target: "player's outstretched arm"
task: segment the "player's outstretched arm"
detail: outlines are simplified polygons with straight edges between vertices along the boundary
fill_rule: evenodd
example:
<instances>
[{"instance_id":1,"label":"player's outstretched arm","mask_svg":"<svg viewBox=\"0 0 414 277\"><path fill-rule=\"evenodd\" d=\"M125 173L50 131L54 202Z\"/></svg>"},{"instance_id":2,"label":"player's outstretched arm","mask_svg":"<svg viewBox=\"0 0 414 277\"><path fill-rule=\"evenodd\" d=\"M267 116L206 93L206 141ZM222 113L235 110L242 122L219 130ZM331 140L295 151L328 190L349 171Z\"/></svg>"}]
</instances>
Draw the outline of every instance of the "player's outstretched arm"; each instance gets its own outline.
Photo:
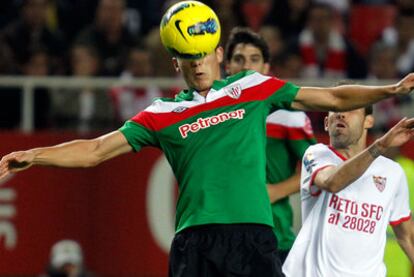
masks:
<instances>
[{"instance_id":1,"label":"player's outstretched arm","mask_svg":"<svg viewBox=\"0 0 414 277\"><path fill-rule=\"evenodd\" d=\"M267 189L271 204L272 203L274 203L283 198L295 193L299 192L300 188L300 173L295 174L289 178L279 183L273 184L269 184L267 185Z\"/></svg>"},{"instance_id":2,"label":"player's outstretched arm","mask_svg":"<svg viewBox=\"0 0 414 277\"><path fill-rule=\"evenodd\" d=\"M352 85L346 85L326 88L310 87L302 87L299 91L291 106L295 109L310 111L347 111L366 106L366 105L374 103L386 98L398 95L405 95L410 93L414 88L414 73L410 73L398 83L386 86L374 86Z\"/></svg>"},{"instance_id":3,"label":"player's outstretched arm","mask_svg":"<svg viewBox=\"0 0 414 277\"><path fill-rule=\"evenodd\" d=\"M86 140L75 140L57 145L48 147L35 148L24 151L13 152L3 157L0 161L0 179L12 173L27 169L33 165L53 166L64 167L92 167L104 161L124 153L132 151L132 147L128 143L123 134L119 130L94 139Z\"/></svg>"},{"instance_id":4,"label":"player's outstretched arm","mask_svg":"<svg viewBox=\"0 0 414 277\"><path fill-rule=\"evenodd\" d=\"M397 240L399 244L406 254L410 260L413 265L414 263L414 223L411 219L407 221L405 221L395 226L393 226L393 230L396 236Z\"/></svg>"},{"instance_id":5,"label":"player's outstretched arm","mask_svg":"<svg viewBox=\"0 0 414 277\"><path fill-rule=\"evenodd\" d=\"M414 138L414 118L409 119L405 118L399 122L384 135L359 154L348 160L339 166L329 166L319 171L315 176L314 183L319 188L332 192L338 192L359 178L376 158L386 152L389 148L401 146L409 140Z\"/></svg>"}]
</instances>

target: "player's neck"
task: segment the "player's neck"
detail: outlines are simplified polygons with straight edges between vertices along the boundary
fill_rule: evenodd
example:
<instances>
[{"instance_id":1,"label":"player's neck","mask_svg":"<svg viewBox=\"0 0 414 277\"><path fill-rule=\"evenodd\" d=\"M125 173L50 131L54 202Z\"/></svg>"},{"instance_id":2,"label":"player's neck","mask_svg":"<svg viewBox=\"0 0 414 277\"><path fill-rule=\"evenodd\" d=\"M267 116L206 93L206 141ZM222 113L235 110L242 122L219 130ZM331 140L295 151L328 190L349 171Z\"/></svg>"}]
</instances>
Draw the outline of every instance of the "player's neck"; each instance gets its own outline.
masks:
<instances>
[{"instance_id":1,"label":"player's neck","mask_svg":"<svg viewBox=\"0 0 414 277\"><path fill-rule=\"evenodd\" d=\"M335 149L345 157L349 159L357 155L365 149L367 145L366 144L366 136L364 135L362 135L359 140L347 146L341 147L335 147L335 144L330 144L333 145Z\"/></svg>"},{"instance_id":2,"label":"player's neck","mask_svg":"<svg viewBox=\"0 0 414 277\"><path fill-rule=\"evenodd\" d=\"M214 82L222 80L221 79L221 75L220 70L216 70L218 71L215 73L213 73L214 78L209 87L207 88L203 87L205 88L202 90L197 91L201 96L206 97L207 95L210 91L214 84Z\"/></svg>"},{"instance_id":3,"label":"player's neck","mask_svg":"<svg viewBox=\"0 0 414 277\"><path fill-rule=\"evenodd\" d=\"M348 159L349 159L355 156L361 152L365 149L355 145L351 145L345 148L335 149L341 154Z\"/></svg>"},{"instance_id":4,"label":"player's neck","mask_svg":"<svg viewBox=\"0 0 414 277\"><path fill-rule=\"evenodd\" d=\"M205 91L200 91L198 92L201 96L206 97L208 93L210 90L203 90Z\"/></svg>"}]
</instances>

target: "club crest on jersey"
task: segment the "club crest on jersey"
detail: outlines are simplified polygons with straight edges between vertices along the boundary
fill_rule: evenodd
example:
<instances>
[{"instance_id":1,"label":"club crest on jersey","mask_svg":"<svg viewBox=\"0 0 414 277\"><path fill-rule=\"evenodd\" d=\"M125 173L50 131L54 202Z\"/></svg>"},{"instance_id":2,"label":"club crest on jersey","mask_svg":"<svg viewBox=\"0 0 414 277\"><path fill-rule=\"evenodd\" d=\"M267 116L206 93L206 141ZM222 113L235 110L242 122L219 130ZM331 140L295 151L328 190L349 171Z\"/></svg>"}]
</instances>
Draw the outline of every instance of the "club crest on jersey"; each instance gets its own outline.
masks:
<instances>
[{"instance_id":1,"label":"club crest on jersey","mask_svg":"<svg viewBox=\"0 0 414 277\"><path fill-rule=\"evenodd\" d=\"M303 163L305 168L307 172L312 173L313 169L313 168L316 164L314 157L312 152L308 152L310 153L307 153L303 160Z\"/></svg>"},{"instance_id":2,"label":"club crest on jersey","mask_svg":"<svg viewBox=\"0 0 414 277\"><path fill-rule=\"evenodd\" d=\"M224 89L226 94L227 95L232 98L234 99L238 99L240 97L242 90L241 85L239 84L235 84L235 85L228 87L227 87Z\"/></svg>"},{"instance_id":3,"label":"club crest on jersey","mask_svg":"<svg viewBox=\"0 0 414 277\"><path fill-rule=\"evenodd\" d=\"M376 176L371 176L373 177L373 181L377 189L381 192L385 189L386 183L387 178L386 177Z\"/></svg>"},{"instance_id":4,"label":"club crest on jersey","mask_svg":"<svg viewBox=\"0 0 414 277\"><path fill-rule=\"evenodd\" d=\"M176 108L171 111L175 113L180 113L188 109L187 107L180 106Z\"/></svg>"}]
</instances>

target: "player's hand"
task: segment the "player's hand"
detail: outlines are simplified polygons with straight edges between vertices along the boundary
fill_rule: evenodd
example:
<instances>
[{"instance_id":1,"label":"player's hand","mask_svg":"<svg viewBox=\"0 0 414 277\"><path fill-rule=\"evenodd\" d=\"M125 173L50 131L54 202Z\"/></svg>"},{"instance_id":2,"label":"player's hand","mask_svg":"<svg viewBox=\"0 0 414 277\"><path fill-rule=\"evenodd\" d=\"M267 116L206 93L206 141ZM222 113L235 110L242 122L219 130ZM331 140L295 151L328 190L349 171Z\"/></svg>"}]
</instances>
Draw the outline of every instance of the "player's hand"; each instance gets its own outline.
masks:
<instances>
[{"instance_id":1,"label":"player's hand","mask_svg":"<svg viewBox=\"0 0 414 277\"><path fill-rule=\"evenodd\" d=\"M399 82L397 83L396 88L396 93L400 95L404 95L408 94L414 90L414 73L411 73L406 76Z\"/></svg>"},{"instance_id":2,"label":"player's hand","mask_svg":"<svg viewBox=\"0 0 414 277\"><path fill-rule=\"evenodd\" d=\"M30 151L21 151L17 152L14 152L7 155L3 157L0 161L0 179L4 178L5 177L11 173L13 173L24 170L28 168L32 165L34 158L34 154Z\"/></svg>"},{"instance_id":3,"label":"player's hand","mask_svg":"<svg viewBox=\"0 0 414 277\"><path fill-rule=\"evenodd\" d=\"M414 138L414 118L406 119L408 118L404 118L401 120L383 136L378 140L379 146L385 148L383 149L394 147L398 147L409 141L409 140Z\"/></svg>"}]
</instances>

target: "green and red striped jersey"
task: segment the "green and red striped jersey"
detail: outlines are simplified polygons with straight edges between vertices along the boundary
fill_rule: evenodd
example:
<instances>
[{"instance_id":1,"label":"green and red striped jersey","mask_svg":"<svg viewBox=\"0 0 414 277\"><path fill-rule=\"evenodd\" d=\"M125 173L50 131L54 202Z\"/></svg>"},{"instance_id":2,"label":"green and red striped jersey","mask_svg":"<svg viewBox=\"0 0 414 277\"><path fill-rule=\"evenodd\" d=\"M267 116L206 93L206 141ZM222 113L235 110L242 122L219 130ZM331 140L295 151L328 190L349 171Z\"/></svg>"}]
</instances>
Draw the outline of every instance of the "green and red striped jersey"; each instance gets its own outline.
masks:
<instances>
[{"instance_id":1,"label":"green and red striped jersey","mask_svg":"<svg viewBox=\"0 0 414 277\"><path fill-rule=\"evenodd\" d=\"M278 110L269 115L267 119L267 137L266 160L267 158L266 172L267 182L273 184L281 182L294 175L298 164L302 159L303 155L308 147L316 143L313 132L310 120L304 112L296 111ZM275 227L274 231L278 239L278 249L283 250L289 250L292 246L296 236L292 230L293 222L293 212L288 196L272 204L272 213Z\"/></svg>"},{"instance_id":2,"label":"green and red striped jersey","mask_svg":"<svg viewBox=\"0 0 414 277\"><path fill-rule=\"evenodd\" d=\"M266 118L269 113L277 109L290 109L299 88L289 83L251 71L244 71L220 81L215 81L205 98L193 90L182 91L173 99L158 99L150 106L125 123L120 129L134 150L138 151L144 146L158 146L165 154L173 170L179 185L179 193L176 210L176 232L192 226L207 224L255 223L274 226L266 186Z\"/></svg>"}]
</instances>

